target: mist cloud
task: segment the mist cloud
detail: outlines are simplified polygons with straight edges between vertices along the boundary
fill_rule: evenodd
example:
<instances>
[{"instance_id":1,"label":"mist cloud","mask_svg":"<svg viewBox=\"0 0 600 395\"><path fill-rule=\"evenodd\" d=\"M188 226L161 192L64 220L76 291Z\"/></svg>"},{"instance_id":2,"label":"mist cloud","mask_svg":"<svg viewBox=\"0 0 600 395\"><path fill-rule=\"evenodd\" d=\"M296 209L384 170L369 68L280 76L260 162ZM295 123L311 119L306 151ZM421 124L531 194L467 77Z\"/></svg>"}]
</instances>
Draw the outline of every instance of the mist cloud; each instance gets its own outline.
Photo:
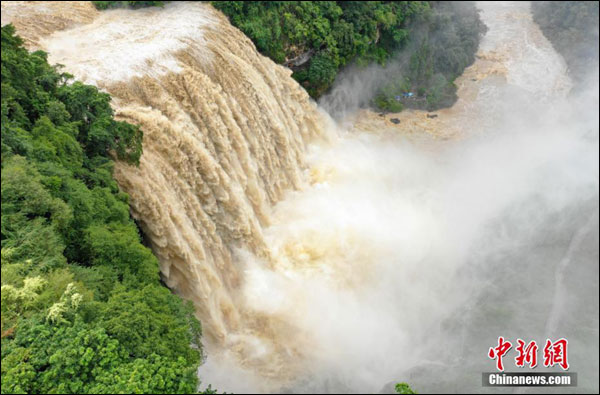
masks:
<instances>
[{"instance_id":1,"label":"mist cloud","mask_svg":"<svg viewBox=\"0 0 600 395\"><path fill-rule=\"evenodd\" d=\"M579 373L581 391L597 391L598 344L598 69L592 70L587 90L566 95L562 83L565 70L539 61L554 61L557 56L544 41L523 49L522 54L539 53L527 66L540 68L526 71L528 78L519 78L526 67L509 63L506 81L495 79L481 83L487 102L471 110L462 141L410 140L397 135L341 134L331 147L314 146L310 157L312 185L292 193L274 208L272 225L264 231L277 263L273 270L256 258L245 256L244 298L255 311L279 317L294 328L288 343L305 345L303 368L285 389L294 392L379 391L388 382L407 381L419 392L480 392L480 373L494 368L485 354L499 336L543 341L547 337L567 337L571 343L571 370ZM372 87L380 83L379 68L347 72L331 96L324 98L324 107L336 114L354 111ZM512 14L528 10L498 5L487 8L492 35L482 48L502 50L498 43L508 38L503 27L509 19L521 27ZM507 48L507 55L519 49Z\"/></svg>"}]
</instances>

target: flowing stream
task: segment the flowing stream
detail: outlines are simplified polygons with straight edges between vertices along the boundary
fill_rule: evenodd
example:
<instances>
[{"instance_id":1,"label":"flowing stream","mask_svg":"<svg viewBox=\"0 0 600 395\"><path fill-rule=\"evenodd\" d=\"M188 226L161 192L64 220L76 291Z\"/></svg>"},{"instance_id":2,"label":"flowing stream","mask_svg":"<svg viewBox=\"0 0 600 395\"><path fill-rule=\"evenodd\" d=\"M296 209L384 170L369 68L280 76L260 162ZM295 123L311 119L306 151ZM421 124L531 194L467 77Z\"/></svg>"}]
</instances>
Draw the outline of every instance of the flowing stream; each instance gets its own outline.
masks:
<instances>
[{"instance_id":1,"label":"flowing stream","mask_svg":"<svg viewBox=\"0 0 600 395\"><path fill-rule=\"evenodd\" d=\"M598 392L598 343L598 70L591 70L589 90L573 94L565 63L532 20L528 2L480 2L481 18L488 28L474 63L457 81L459 101L451 108L431 113L411 110L383 116L361 109L335 123L290 76L291 71L258 54L252 42L206 2L172 3L160 9L96 11L89 2L2 2L2 24L13 22L29 48L49 51L49 63L60 63L77 78L110 93L117 118L141 125L144 132L144 151L139 168L117 162L114 174L121 188L131 196L132 213L158 257L165 282L175 292L194 303L203 327L208 359L199 372L202 381L222 391L355 392L391 391L393 382L407 381L419 392L481 392L481 373L495 368L487 353L500 336L544 342L546 338L569 338L571 371L579 373L579 392ZM358 86L338 84L320 104L323 108L350 90L360 94Z\"/></svg>"}]
</instances>

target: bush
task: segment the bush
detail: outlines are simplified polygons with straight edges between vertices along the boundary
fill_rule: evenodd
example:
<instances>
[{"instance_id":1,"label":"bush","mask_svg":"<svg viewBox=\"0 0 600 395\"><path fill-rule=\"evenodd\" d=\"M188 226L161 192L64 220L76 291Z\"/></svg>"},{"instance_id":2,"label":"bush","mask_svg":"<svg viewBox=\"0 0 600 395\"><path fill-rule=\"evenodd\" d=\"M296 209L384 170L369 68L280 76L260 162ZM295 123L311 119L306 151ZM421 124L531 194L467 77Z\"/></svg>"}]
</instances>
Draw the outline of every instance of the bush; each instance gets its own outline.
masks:
<instances>
[{"instance_id":1,"label":"bush","mask_svg":"<svg viewBox=\"0 0 600 395\"><path fill-rule=\"evenodd\" d=\"M2 175L1 179L2 315L2 393L122 393L126 392L195 393L198 386L196 371L202 359L200 323L194 318L193 309L160 284L158 262L149 249L142 245L136 226L130 217L127 196L120 192L112 177L113 157L137 164L141 155L142 134L137 126L114 120L109 96L96 88L77 82L67 83L72 77L48 65L44 52L27 53L11 25L2 26Z\"/></svg>"},{"instance_id":2,"label":"bush","mask_svg":"<svg viewBox=\"0 0 600 395\"><path fill-rule=\"evenodd\" d=\"M391 61L405 65L399 68L390 69L388 77L371 102L374 107L388 111L399 111L404 107L434 109L452 104L456 98L456 89L451 82L473 61L484 27L479 18L474 4L470 2L385 2L381 1L365 2L308 2L212 1L213 5L227 15L232 23L253 40L258 50L278 63L284 63L293 70L293 76L313 98L318 98L332 86L339 69L352 62L362 66L375 62L384 65ZM394 100L398 96L410 91L419 93L420 100ZM440 87L437 75L442 75L447 82Z\"/></svg>"}]
</instances>

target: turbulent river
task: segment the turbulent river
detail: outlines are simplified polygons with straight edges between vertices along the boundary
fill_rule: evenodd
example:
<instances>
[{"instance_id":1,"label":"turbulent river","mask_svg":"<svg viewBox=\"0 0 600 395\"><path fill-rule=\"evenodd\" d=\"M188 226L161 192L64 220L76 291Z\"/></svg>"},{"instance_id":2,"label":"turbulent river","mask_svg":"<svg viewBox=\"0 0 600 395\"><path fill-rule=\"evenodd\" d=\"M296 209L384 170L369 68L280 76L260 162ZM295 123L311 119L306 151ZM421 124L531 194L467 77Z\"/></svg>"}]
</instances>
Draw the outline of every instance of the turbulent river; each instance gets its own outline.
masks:
<instances>
[{"instance_id":1,"label":"turbulent river","mask_svg":"<svg viewBox=\"0 0 600 395\"><path fill-rule=\"evenodd\" d=\"M283 67L260 55L248 39L207 3L174 3L158 9L96 11L90 3L50 2L2 2L2 24L12 22L31 49L45 49L51 63L60 63L77 78L111 93L117 118L139 124L144 132L144 151L139 168L118 163L114 174L121 188L131 196L132 211L160 261L163 279L172 290L193 302L204 329L208 359L198 372L202 381L224 391L390 392L393 382L408 381L418 392L481 392L481 373L495 369L487 353L500 336L544 342L546 338L568 338L571 372L578 372L579 392L598 392L598 345L598 70L591 70L589 90L573 94L565 63L532 20L528 2L478 2L487 28L474 64L457 80L459 101L451 108L431 113L411 111L381 116L366 110L335 112L352 107L344 100L361 92L361 78L342 78L318 107Z\"/></svg>"}]
</instances>

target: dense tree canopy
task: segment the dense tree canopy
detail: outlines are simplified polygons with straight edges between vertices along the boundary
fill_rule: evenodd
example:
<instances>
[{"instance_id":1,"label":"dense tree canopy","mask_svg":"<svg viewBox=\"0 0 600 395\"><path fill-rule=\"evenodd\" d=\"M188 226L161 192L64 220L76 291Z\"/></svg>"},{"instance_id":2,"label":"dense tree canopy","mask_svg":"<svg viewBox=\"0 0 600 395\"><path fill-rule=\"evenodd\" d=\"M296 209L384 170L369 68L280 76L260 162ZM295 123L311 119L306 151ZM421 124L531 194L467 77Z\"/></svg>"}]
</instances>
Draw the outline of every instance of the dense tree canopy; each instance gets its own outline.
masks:
<instances>
[{"instance_id":1,"label":"dense tree canopy","mask_svg":"<svg viewBox=\"0 0 600 395\"><path fill-rule=\"evenodd\" d=\"M294 71L293 76L304 86L313 97L318 97L331 86L339 69L353 60L364 64L371 62L385 63L395 49L406 44L408 36L408 27L411 21L429 9L429 2L389 2L375 1L371 2L357 1L344 2L286 1L277 2L263 1L213 1L213 5L225 13L235 25L253 40L259 50L279 63L288 64Z\"/></svg>"},{"instance_id":2,"label":"dense tree canopy","mask_svg":"<svg viewBox=\"0 0 600 395\"><path fill-rule=\"evenodd\" d=\"M382 83L374 99L375 107L391 111L398 111L405 107L431 110L451 106L457 99L454 80L462 74L465 68L474 62L480 39L486 28L480 20L473 2L433 2L429 12L423 14L420 20L409 27L409 44L395 53L395 60L399 65ZM412 97L404 98L407 93L412 93Z\"/></svg>"},{"instance_id":3,"label":"dense tree canopy","mask_svg":"<svg viewBox=\"0 0 600 395\"><path fill-rule=\"evenodd\" d=\"M213 5L225 13L235 25L255 42L257 49L277 62L292 68L294 76L314 98L318 98L331 87L339 70L350 63L365 65L373 62L385 65L393 62L401 67L388 68L389 76L381 85L371 104L380 109L398 111L405 105L431 109L452 104L455 100L454 80L473 61L484 26L480 21L474 4L462 2L376 1L306 2L212 1ZM399 100L403 94L414 91L412 100Z\"/></svg>"},{"instance_id":4,"label":"dense tree canopy","mask_svg":"<svg viewBox=\"0 0 600 395\"><path fill-rule=\"evenodd\" d=\"M114 120L109 96L94 87L71 81L71 76L48 64L45 52L27 53L11 25L2 26L1 111L2 171L1 184L1 267L2 393L189 393L197 391L197 369L202 359L200 324L194 317L191 305L185 303L160 284L158 262L149 249L142 245L138 230L129 215L128 196L120 192L112 176L113 157L136 164L141 156L142 132L136 126Z\"/></svg>"}]
</instances>

